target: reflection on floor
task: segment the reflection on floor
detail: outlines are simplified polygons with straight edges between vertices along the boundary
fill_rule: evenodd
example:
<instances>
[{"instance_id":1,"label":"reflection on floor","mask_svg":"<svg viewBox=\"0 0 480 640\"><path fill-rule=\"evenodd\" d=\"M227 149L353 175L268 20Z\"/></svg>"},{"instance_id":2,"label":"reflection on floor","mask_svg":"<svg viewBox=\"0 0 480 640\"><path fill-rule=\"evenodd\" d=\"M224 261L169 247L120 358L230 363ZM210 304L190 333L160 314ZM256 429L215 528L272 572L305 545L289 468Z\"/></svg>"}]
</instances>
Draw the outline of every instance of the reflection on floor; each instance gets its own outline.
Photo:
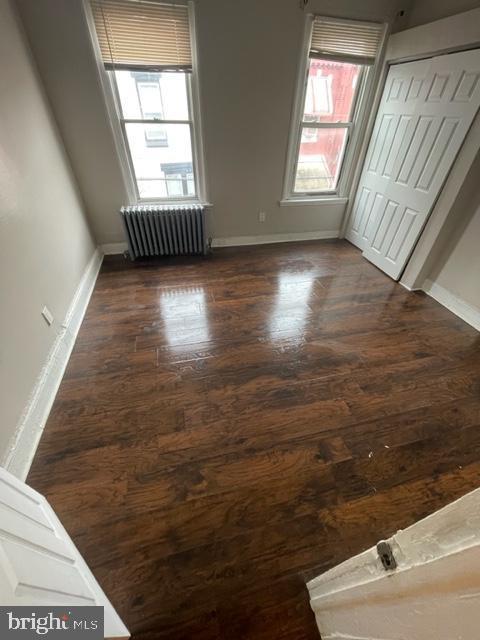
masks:
<instances>
[{"instance_id":1,"label":"reflection on floor","mask_svg":"<svg viewBox=\"0 0 480 640\"><path fill-rule=\"evenodd\" d=\"M318 639L303 582L478 486L480 475L480 334L425 295L410 293L381 273L346 242L328 241L217 250L212 257L132 265L118 256L106 259L29 478L31 485L45 493L136 639Z\"/></svg>"}]
</instances>

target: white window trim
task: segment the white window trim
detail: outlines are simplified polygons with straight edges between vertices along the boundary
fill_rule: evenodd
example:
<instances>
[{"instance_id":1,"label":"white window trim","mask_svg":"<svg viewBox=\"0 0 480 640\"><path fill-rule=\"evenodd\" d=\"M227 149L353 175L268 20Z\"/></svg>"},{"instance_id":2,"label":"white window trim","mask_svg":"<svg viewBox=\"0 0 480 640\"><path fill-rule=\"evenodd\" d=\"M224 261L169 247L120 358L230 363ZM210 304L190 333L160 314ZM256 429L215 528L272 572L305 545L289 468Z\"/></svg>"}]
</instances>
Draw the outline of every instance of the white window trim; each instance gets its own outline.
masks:
<instances>
[{"instance_id":1,"label":"white window trim","mask_svg":"<svg viewBox=\"0 0 480 640\"><path fill-rule=\"evenodd\" d=\"M89 0L82 0L86 20L98 71L98 76L104 98L107 113L113 135L116 150L121 169L126 192L130 205L139 204L186 204L199 203L209 206L207 194L204 155L203 130L201 117L198 74L198 55L196 39L195 18L195 8L192 0L187 0L189 20L190 36L192 59L192 71L186 80L190 116L190 120L184 122L190 125L191 131L193 170L196 189L196 195L192 197L149 198L145 199L140 198L129 150L123 128L122 117L116 85L111 76L106 70L103 63L96 33L93 16Z\"/></svg>"},{"instance_id":2,"label":"white window trim","mask_svg":"<svg viewBox=\"0 0 480 640\"><path fill-rule=\"evenodd\" d=\"M356 95L350 135L347 143L347 147L343 156L339 179L336 190L312 193L311 195L304 193L294 193L294 186L297 157L302 126L302 120L306 83L308 79L310 44L315 14L306 14L305 19L304 34L300 53L292 112L284 178L282 197L279 202L280 206L285 206L328 203L337 204L348 202L354 173L354 166L361 143L361 134L364 130L367 122L369 109L373 105L374 90L374 82L383 57L388 28L385 22L381 45L375 64L368 67L362 72L361 85Z\"/></svg>"},{"instance_id":3,"label":"white window trim","mask_svg":"<svg viewBox=\"0 0 480 640\"><path fill-rule=\"evenodd\" d=\"M303 197L299 193L299 197L282 199L277 203L282 207L288 207L298 205L313 205L313 206L321 204L344 205L348 203L349 199L348 197L341 197L337 195L327 195L320 197L317 195L314 197Z\"/></svg>"}]
</instances>

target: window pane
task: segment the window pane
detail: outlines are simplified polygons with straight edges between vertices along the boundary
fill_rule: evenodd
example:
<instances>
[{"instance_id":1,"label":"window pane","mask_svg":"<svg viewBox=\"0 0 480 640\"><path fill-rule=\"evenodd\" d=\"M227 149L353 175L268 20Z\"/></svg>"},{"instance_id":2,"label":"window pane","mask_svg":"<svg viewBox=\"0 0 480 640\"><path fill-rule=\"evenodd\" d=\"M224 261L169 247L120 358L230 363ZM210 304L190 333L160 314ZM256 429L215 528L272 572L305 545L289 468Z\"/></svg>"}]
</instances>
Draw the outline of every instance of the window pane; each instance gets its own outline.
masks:
<instances>
[{"instance_id":1,"label":"window pane","mask_svg":"<svg viewBox=\"0 0 480 640\"><path fill-rule=\"evenodd\" d=\"M157 118L164 119L189 120L186 84L186 73L167 73L122 70L114 72L117 84L124 119L152 119Z\"/></svg>"},{"instance_id":2,"label":"window pane","mask_svg":"<svg viewBox=\"0 0 480 640\"><path fill-rule=\"evenodd\" d=\"M142 199L190 196L195 196L195 186L193 176L192 147L189 124L171 124L159 125L135 123L126 123L126 132L140 196Z\"/></svg>"},{"instance_id":3,"label":"window pane","mask_svg":"<svg viewBox=\"0 0 480 640\"><path fill-rule=\"evenodd\" d=\"M147 146L151 147L154 146L161 146L165 147L168 146L168 137L166 129L164 125L156 125L153 124L145 126L145 138Z\"/></svg>"},{"instance_id":4,"label":"window pane","mask_svg":"<svg viewBox=\"0 0 480 640\"><path fill-rule=\"evenodd\" d=\"M296 174L294 192L303 192L331 191L336 189L348 130L344 128L313 128L303 127Z\"/></svg>"},{"instance_id":5,"label":"window pane","mask_svg":"<svg viewBox=\"0 0 480 640\"><path fill-rule=\"evenodd\" d=\"M303 122L348 122L351 118L351 112L353 108L355 89L359 79L359 75L362 67L359 65L328 60L310 59L304 110Z\"/></svg>"}]
</instances>

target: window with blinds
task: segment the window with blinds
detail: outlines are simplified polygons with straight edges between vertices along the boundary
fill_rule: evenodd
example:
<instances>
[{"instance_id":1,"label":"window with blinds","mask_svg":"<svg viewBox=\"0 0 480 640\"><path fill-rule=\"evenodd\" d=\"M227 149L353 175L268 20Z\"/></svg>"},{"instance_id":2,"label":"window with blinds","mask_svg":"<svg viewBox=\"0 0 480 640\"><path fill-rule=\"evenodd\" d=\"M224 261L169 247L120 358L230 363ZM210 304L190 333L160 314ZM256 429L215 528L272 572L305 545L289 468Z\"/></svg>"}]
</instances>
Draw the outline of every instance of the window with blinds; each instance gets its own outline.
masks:
<instances>
[{"instance_id":1,"label":"window with blinds","mask_svg":"<svg viewBox=\"0 0 480 640\"><path fill-rule=\"evenodd\" d=\"M196 94L191 82L193 72L189 6L180 2L169 3L153 0L89 0L98 44L98 53L110 79L111 98L116 104L125 145L125 162L129 167L138 201L185 201L198 199L199 153L195 153L196 135L192 101Z\"/></svg>"},{"instance_id":2,"label":"window with blinds","mask_svg":"<svg viewBox=\"0 0 480 640\"><path fill-rule=\"evenodd\" d=\"M370 65L374 64L381 47L385 25L379 23L361 22L342 20L337 20L316 16L314 20L310 45L310 58L332 58L359 64Z\"/></svg>"},{"instance_id":3,"label":"window with blinds","mask_svg":"<svg viewBox=\"0 0 480 640\"><path fill-rule=\"evenodd\" d=\"M304 61L304 84L300 85L296 102L297 107L292 128L290 149L284 191L284 200L327 195L341 195L346 188L345 166L352 155L354 148L354 133L365 112L366 87L371 75L369 70L378 60L385 34L385 24L312 16L310 24L311 29L307 57Z\"/></svg>"},{"instance_id":4,"label":"window with blinds","mask_svg":"<svg viewBox=\"0 0 480 640\"><path fill-rule=\"evenodd\" d=\"M106 68L127 69L147 68L161 70L173 69L191 71L192 67L188 6L181 4L166 4L152 0L92 0L91 4L100 51Z\"/></svg>"}]
</instances>

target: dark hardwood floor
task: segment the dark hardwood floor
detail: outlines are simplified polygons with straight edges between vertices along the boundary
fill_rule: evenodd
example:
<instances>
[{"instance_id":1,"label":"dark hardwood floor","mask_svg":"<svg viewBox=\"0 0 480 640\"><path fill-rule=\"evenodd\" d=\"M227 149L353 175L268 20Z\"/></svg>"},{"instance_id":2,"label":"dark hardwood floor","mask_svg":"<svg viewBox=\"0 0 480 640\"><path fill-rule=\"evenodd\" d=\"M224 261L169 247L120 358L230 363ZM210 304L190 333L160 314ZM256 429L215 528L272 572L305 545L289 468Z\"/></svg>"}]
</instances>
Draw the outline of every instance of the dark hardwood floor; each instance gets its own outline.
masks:
<instances>
[{"instance_id":1,"label":"dark hardwood floor","mask_svg":"<svg viewBox=\"0 0 480 640\"><path fill-rule=\"evenodd\" d=\"M408 292L367 262L346 242L326 241L218 250L209 258L132 264L119 257L106 258L28 480L48 498L135 639L312 640L318 637L304 582L480 485L480 334L426 295Z\"/></svg>"}]
</instances>

